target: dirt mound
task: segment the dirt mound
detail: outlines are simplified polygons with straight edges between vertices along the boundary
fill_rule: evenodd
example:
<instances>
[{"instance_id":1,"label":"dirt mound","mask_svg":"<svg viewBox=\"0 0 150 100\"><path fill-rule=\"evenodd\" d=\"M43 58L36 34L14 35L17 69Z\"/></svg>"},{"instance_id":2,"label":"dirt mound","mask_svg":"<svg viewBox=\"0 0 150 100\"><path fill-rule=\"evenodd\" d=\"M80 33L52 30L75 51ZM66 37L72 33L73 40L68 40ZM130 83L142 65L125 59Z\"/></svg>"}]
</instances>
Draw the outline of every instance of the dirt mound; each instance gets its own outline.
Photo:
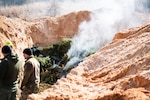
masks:
<instances>
[{"instance_id":1,"label":"dirt mound","mask_svg":"<svg viewBox=\"0 0 150 100\"><path fill-rule=\"evenodd\" d=\"M22 55L22 50L27 47L31 47L34 45L43 46L47 46L55 43L63 39L64 38L70 38L77 34L79 24L83 21L88 21L90 18L90 12L88 11L81 11L79 12L73 12L69 14L56 18L48 17L32 20L29 22L30 21L26 21L16 18L9 18L2 16L0 16L0 37L1 35L0 42L0 47L2 47L5 43L5 42L9 40L10 41L14 44L14 49L17 53ZM1 52L0 55L1 56L2 56ZM72 20L74 21L71 21Z\"/></svg>"},{"instance_id":2,"label":"dirt mound","mask_svg":"<svg viewBox=\"0 0 150 100\"><path fill-rule=\"evenodd\" d=\"M57 42L64 38L71 37L73 37L76 33L77 35L78 29L79 24L83 21L88 21L90 18L90 12L88 11L81 11L79 12L75 12L62 16L56 18L50 17L38 19L33 21L30 27L31 31L31 36L33 40L33 41L36 45L43 46L47 46L49 45Z\"/></svg>"},{"instance_id":3,"label":"dirt mound","mask_svg":"<svg viewBox=\"0 0 150 100\"><path fill-rule=\"evenodd\" d=\"M138 100L136 99L143 100L149 100L150 98L150 89L150 53L150 39L149 41L150 35L150 25L145 25L147 26L138 27L118 33L114 38L114 40L106 46L102 48L94 54L89 57L88 57L74 69L67 75L67 78L63 78L59 80L56 84L52 86L52 88L45 90L45 91L38 94L32 94L30 97L31 100L87 100Z\"/></svg>"},{"instance_id":4,"label":"dirt mound","mask_svg":"<svg viewBox=\"0 0 150 100\"><path fill-rule=\"evenodd\" d=\"M31 30L28 27L28 23L22 20L18 19L10 19L3 16L0 16L0 38L1 36L0 41L1 41L0 44L0 48L4 45L6 41L11 41L13 43L14 47L14 51L17 52L17 53L22 55L22 52L21 52L25 47L29 47L32 46L33 42L31 37L29 36L31 35L26 34ZM2 56L1 52L0 55L1 56Z\"/></svg>"}]
</instances>

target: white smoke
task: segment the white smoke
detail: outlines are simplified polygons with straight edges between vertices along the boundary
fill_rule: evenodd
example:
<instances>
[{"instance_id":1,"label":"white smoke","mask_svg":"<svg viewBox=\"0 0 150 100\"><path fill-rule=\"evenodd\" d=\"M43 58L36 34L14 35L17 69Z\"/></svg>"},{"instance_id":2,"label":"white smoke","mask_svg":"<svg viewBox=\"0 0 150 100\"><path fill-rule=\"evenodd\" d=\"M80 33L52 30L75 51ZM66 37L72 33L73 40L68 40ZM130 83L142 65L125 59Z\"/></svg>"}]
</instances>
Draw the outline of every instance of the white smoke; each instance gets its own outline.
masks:
<instances>
[{"instance_id":1,"label":"white smoke","mask_svg":"<svg viewBox=\"0 0 150 100\"><path fill-rule=\"evenodd\" d=\"M132 27L139 26L140 24L140 20L138 20L134 14L135 14L135 1L137 0L29 0L32 1L39 1L36 3L34 3L34 5L38 4L37 8L41 10L32 9L29 7L27 7L31 9L29 10L32 14L32 16L38 16L43 15L41 16L46 16L51 14L51 11L54 16L60 16L72 12L76 11L87 10L92 12L91 17L91 21L87 22L86 21L82 23L79 27L79 30L77 35L73 38L73 42L71 47L67 54L71 59L67 64L66 66L69 66L73 64L77 65L80 61L82 61L84 57L86 57L89 53L94 52L109 42L114 36L118 31ZM49 9L51 4L55 4L56 5L52 5L53 9ZM59 13L57 12L52 12L53 11L58 11L59 9ZM33 6L33 4L30 5ZM57 3L54 2L59 2ZM40 3L40 8L39 6Z\"/></svg>"},{"instance_id":2,"label":"white smoke","mask_svg":"<svg viewBox=\"0 0 150 100\"><path fill-rule=\"evenodd\" d=\"M134 8L135 2L134 0L98 0L90 1L92 0L86 0L87 3L88 1L90 2L88 3L92 5L87 5L89 9L93 7L95 9L91 9L92 12L91 17L91 21L89 22L84 22L79 26L79 30L77 35L73 38L73 42L71 47L69 51L68 52L69 57L71 58L69 62L66 65L66 67L69 67L77 63L78 61L78 63L83 60L83 58L87 56L91 51L95 51L97 50L104 45L111 41L115 34L121 30L126 29L137 26L141 24L139 20L134 16L135 12L135 6ZM72 5L71 4L72 8L76 8L74 6ZM79 0L74 0L74 2L77 2ZM82 3L82 4L86 4L86 3Z\"/></svg>"}]
</instances>

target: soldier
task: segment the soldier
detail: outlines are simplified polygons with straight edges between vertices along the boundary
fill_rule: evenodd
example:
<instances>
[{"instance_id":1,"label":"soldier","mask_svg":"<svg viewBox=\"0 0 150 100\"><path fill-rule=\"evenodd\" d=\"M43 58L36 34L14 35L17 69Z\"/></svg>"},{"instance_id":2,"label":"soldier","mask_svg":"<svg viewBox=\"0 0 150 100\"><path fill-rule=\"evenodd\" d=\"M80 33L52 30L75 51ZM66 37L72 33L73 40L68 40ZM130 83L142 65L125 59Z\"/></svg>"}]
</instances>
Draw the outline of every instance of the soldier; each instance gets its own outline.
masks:
<instances>
[{"instance_id":1,"label":"soldier","mask_svg":"<svg viewBox=\"0 0 150 100\"><path fill-rule=\"evenodd\" d=\"M22 66L22 62L18 57L16 53L15 55L12 51L12 48L10 46L6 45L2 47L2 53L4 57L5 58L1 59L0 66L0 100L16 100L17 98L18 85L19 81L19 74Z\"/></svg>"},{"instance_id":2,"label":"soldier","mask_svg":"<svg viewBox=\"0 0 150 100\"><path fill-rule=\"evenodd\" d=\"M29 94L34 93L38 93L39 86L40 80L40 64L34 57L31 49L30 48L26 48L25 50L24 48L23 55L25 59L26 59L24 67L24 75L21 85L21 91L22 89L20 100L27 100Z\"/></svg>"}]
</instances>

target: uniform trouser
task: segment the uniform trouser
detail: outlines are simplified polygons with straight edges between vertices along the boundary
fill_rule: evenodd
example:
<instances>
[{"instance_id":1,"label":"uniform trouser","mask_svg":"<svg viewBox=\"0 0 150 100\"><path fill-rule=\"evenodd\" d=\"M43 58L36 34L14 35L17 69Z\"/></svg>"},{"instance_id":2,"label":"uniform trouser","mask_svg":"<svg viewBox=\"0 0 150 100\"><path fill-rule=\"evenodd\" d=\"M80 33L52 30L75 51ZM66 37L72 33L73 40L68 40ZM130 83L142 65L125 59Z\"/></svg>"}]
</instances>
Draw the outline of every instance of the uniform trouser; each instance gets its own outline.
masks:
<instances>
[{"instance_id":1,"label":"uniform trouser","mask_svg":"<svg viewBox=\"0 0 150 100\"><path fill-rule=\"evenodd\" d=\"M24 91L21 92L21 98L20 96L19 100L27 100L29 93Z\"/></svg>"},{"instance_id":2,"label":"uniform trouser","mask_svg":"<svg viewBox=\"0 0 150 100\"><path fill-rule=\"evenodd\" d=\"M19 100L27 100L28 96L33 93L38 93L38 88L34 87L30 88L24 88L21 93L21 96Z\"/></svg>"},{"instance_id":3,"label":"uniform trouser","mask_svg":"<svg viewBox=\"0 0 150 100\"><path fill-rule=\"evenodd\" d=\"M17 100L17 96L15 95L17 95L17 91L13 92L7 91L8 92L4 91L1 91L0 89L0 100Z\"/></svg>"}]
</instances>

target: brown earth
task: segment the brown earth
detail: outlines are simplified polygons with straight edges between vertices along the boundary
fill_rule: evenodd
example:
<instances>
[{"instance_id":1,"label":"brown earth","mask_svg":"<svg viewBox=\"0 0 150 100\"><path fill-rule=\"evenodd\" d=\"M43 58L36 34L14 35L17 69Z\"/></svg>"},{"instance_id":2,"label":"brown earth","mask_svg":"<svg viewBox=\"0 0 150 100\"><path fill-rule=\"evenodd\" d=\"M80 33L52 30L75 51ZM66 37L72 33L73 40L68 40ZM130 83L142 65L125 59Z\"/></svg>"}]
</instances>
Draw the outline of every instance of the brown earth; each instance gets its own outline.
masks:
<instances>
[{"instance_id":1,"label":"brown earth","mask_svg":"<svg viewBox=\"0 0 150 100\"><path fill-rule=\"evenodd\" d=\"M150 24L145 25L118 32L114 37L114 39L108 44L100 49L94 54L84 59L84 61L82 62L67 75L67 78L62 78L54 85L50 88L43 91L37 94L30 95L29 100L150 100L150 38ZM0 31L1 35L0 42L0 48L4 45L6 40L10 40L13 42L15 51L20 54L22 53L22 49L26 47L30 47L34 44L42 46L46 46L60 40L65 37L71 37L75 35L78 30L78 26L81 22L85 20L89 20L89 11L82 11L77 13L72 13L58 18L43 18L28 22L18 19L12 19L0 16Z\"/></svg>"},{"instance_id":2,"label":"brown earth","mask_svg":"<svg viewBox=\"0 0 150 100\"><path fill-rule=\"evenodd\" d=\"M57 18L47 17L30 21L24 21L20 19L14 18L15 19L4 17L5 16L0 16L0 48L4 45L6 41L10 40L13 43L14 47L14 51L21 55L22 55L22 50L27 47L31 47L34 45L43 46L43 47L57 42L63 39L64 38L72 37L76 34L77 34L79 24L83 21L87 21L90 20L89 14L91 13L88 11L81 11L79 12L73 12L71 13ZM2 56L1 52L0 54L0 58Z\"/></svg>"},{"instance_id":3,"label":"brown earth","mask_svg":"<svg viewBox=\"0 0 150 100\"><path fill-rule=\"evenodd\" d=\"M74 12L70 13L70 14L55 18L51 17L43 18L35 20L34 20L30 26L31 32L30 34L33 40L34 44L41 46L47 46L49 45L57 42L64 38L71 37L73 37L76 33L77 35L78 29L79 24L83 21L87 21L91 18L89 16L90 12L88 11L81 11L79 12Z\"/></svg>"},{"instance_id":4,"label":"brown earth","mask_svg":"<svg viewBox=\"0 0 150 100\"><path fill-rule=\"evenodd\" d=\"M38 94L32 94L30 97L31 100L150 100L150 38L150 24L144 26L135 28L116 34L112 42L105 46L99 50L94 54L88 57L67 75L67 78L63 78L59 80L58 81L52 88L45 90L45 91Z\"/></svg>"}]
</instances>

